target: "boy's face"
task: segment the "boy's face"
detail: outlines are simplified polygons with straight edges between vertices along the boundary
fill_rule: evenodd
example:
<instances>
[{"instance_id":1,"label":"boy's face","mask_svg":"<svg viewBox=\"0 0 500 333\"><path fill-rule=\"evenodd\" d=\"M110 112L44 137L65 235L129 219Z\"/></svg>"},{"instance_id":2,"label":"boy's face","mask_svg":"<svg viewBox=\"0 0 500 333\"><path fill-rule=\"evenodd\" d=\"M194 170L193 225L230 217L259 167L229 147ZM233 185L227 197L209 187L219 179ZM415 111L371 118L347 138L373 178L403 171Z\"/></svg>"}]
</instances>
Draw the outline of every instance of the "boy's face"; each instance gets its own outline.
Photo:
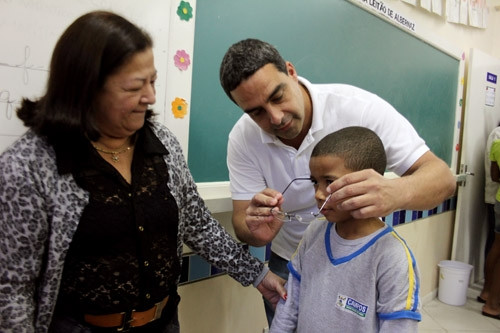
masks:
<instances>
[{"instance_id":1,"label":"boy's face","mask_svg":"<svg viewBox=\"0 0 500 333\"><path fill-rule=\"evenodd\" d=\"M346 174L354 172L352 170L345 168L343 159L339 157L331 155L325 155L321 156L312 157L309 164L311 175L311 179L313 182L315 190L315 197L319 209L323 205L324 201L329 194L326 190L327 186L337 179ZM336 208L338 202L328 201L321 212L325 216L328 221L338 223L353 219L349 211L338 211Z\"/></svg>"}]
</instances>

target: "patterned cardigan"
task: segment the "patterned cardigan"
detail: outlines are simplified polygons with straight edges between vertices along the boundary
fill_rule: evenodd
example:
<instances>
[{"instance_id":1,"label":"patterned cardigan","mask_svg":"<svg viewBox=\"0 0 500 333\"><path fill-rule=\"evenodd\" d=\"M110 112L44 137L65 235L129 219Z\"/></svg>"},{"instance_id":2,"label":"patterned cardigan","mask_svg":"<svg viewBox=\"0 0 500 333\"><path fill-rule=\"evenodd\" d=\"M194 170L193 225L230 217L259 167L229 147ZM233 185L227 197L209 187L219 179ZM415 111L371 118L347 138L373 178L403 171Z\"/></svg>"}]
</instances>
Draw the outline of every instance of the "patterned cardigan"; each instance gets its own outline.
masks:
<instances>
[{"instance_id":1,"label":"patterned cardigan","mask_svg":"<svg viewBox=\"0 0 500 333\"><path fill-rule=\"evenodd\" d=\"M71 174L58 175L55 151L46 141L29 130L0 156L0 332L48 332L58 293L65 257L83 210L89 199L89 194L76 184ZM165 158L169 174L168 185L179 207L178 254L182 263L182 242L214 265L225 271L244 286L254 283L262 277L266 269L262 263L253 257L237 243L211 215L198 192L177 139L165 126L155 123L152 127L153 131L169 151Z\"/></svg>"}]
</instances>

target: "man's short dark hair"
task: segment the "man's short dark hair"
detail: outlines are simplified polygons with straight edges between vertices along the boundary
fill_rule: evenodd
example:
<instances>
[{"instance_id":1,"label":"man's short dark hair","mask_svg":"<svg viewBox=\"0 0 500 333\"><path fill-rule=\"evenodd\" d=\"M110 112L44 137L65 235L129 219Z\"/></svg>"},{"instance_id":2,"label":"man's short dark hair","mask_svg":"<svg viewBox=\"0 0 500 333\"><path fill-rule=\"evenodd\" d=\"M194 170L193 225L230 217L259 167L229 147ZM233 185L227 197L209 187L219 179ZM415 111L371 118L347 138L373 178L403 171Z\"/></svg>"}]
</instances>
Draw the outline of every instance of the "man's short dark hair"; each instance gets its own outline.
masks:
<instances>
[{"instance_id":1,"label":"man's short dark hair","mask_svg":"<svg viewBox=\"0 0 500 333\"><path fill-rule=\"evenodd\" d=\"M275 47L268 43L255 39L245 39L234 44L228 49L222 61L220 68L220 82L222 87L229 98L234 101L230 92L238 87L241 82L249 77L265 65L272 64L281 72L287 74L286 62L281 56Z\"/></svg>"}]
</instances>

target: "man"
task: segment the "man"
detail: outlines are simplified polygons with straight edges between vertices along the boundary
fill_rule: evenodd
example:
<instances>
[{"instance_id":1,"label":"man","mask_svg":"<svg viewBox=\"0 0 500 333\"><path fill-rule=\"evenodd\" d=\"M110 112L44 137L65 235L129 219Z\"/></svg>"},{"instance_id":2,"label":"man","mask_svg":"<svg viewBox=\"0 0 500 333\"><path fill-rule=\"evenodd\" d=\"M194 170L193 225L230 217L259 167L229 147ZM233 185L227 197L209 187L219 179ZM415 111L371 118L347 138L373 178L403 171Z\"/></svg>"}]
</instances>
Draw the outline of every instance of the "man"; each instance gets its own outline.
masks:
<instances>
[{"instance_id":1,"label":"man","mask_svg":"<svg viewBox=\"0 0 500 333\"><path fill-rule=\"evenodd\" d=\"M262 246L272 241L272 251L269 266L271 270L284 278L289 274L286 265L295 250L307 225L302 223L284 222L271 215L271 209L277 206L285 211L293 211L299 214L313 211L316 207L313 189L309 181L297 181L287 189L285 197L280 193L295 178L309 176L308 162L312 149L316 143L326 135L347 126L361 126L369 128L378 134L385 146L388 160L388 169L403 177L389 180L372 170L359 171L339 178L330 185L331 201L357 219L387 215L397 209L423 210L432 208L441 203L455 191L455 180L448 166L431 152L409 122L389 104L374 94L352 86L339 84L315 85L298 76L293 64L283 59L275 48L269 44L255 39L247 39L232 45L223 58L220 70L221 85L230 99L238 105L245 113L234 126L229 136L227 159L233 203L233 224L237 237L241 240L255 246ZM272 320L272 309L266 308L268 320Z\"/></svg>"}]
</instances>

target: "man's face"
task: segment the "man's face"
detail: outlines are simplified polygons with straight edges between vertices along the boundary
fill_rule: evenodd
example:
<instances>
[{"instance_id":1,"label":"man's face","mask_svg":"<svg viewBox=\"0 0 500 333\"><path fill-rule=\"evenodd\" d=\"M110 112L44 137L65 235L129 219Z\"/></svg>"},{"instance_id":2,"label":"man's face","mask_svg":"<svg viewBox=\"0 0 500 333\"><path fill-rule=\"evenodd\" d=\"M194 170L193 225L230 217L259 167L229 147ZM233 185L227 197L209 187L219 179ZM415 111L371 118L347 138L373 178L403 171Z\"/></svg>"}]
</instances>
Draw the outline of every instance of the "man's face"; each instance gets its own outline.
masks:
<instances>
[{"instance_id":1,"label":"man's face","mask_svg":"<svg viewBox=\"0 0 500 333\"><path fill-rule=\"evenodd\" d=\"M263 130L268 133L273 134L280 138L291 140L298 136L302 131L306 117L306 113L304 99L305 89L299 84L296 71L292 64L287 62L288 75L279 71L273 64L268 64L264 66L247 79L241 82L237 88L231 91L231 95L240 108L252 118L258 125Z\"/></svg>"}]
</instances>

